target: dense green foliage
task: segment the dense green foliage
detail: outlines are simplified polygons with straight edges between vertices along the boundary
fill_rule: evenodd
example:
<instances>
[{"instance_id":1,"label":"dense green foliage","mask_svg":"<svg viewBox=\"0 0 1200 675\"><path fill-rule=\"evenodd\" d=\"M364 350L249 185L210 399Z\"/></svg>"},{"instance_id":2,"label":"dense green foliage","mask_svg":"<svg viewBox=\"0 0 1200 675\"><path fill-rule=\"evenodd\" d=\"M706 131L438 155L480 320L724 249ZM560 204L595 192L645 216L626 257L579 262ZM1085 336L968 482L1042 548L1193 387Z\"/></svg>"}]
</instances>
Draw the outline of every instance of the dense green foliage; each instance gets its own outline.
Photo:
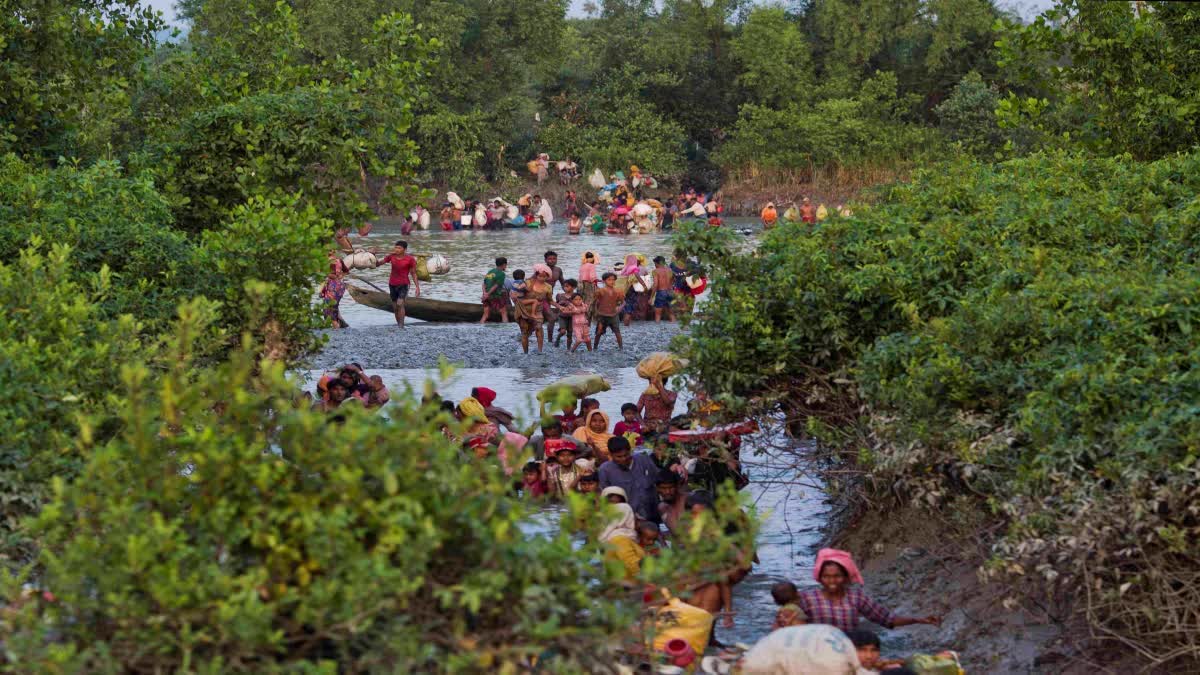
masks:
<instances>
[{"instance_id":1,"label":"dense green foliage","mask_svg":"<svg viewBox=\"0 0 1200 675\"><path fill-rule=\"evenodd\" d=\"M105 265L114 280L100 305L105 315L113 318L126 312L149 324L160 327L174 315L176 305L199 288L201 269L194 263L193 246L186 236L168 226L172 221L171 209L148 174L127 177L116 162L100 162L85 169L67 165L56 169L37 169L11 155L0 158L0 259L14 260L35 234L48 242L71 246L73 266L76 271L96 273Z\"/></svg>"},{"instance_id":2,"label":"dense green foliage","mask_svg":"<svg viewBox=\"0 0 1200 675\"><path fill-rule=\"evenodd\" d=\"M254 350L240 351L217 369L195 369L193 341L215 317L210 307L197 302L182 309L180 327L155 361L129 358L111 388L122 395L114 407L121 431L110 439L98 438L100 418L84 417L75 451L90 458L78 482L57 482L55 503L44 510L36 525L45 545L43 582L57 598L41 615L61 630L60 644L41 645L26 634L20 645L8 644L10 665L29 672L49 666L72 671L296 672L307 663L307 672L460 670L516 662L556 645L560 664L587 663L600 656L589 648L631 620L627 611L598 602L583 582L604 573L574 551L569 533L527 538L521 529L529 514L520 501L507 497L501 476L465 461L437 427L447 422L411 405L395 408L391 420L360 410L340 425L306 407L280 365L256 364Z\"/></svg>"},{"instance_id":3,"label":"dense green foliage","mask_svg":"<svg viewBox=\"0 0 1200 675\"><path fill-rule=\"evenodd\" d=\"M715 289L704 319L680 345L700 382L725 401L781 407L813 423L839 423L862 431L867 442L852 448L871 488L945 510L987 509L1001 525L989 571L1042 579L1022 586L1085 613L1094 628L1161 660L1196 657L1195 607L1200 606L1196 311L1200 207L1198 11L1185 3L1063 2L1027 27L986 0L818 0L783 9L742 0L604 0L584 18L566 16L566 0L349 1L186 0L187 38L160 45L161 20L129 0L13 0L0 16L0 422L0 535L7 561L56 594L6 611L3 664L13 672L285 671L510 669L552 646L555 670L593 670L634 616L592 546L579 547L568 531L529 537L531 514L507 494L504 477L459 457L433 413L405 400L386 417L325 418L298 405L284 365L314 345L312 296L331 231L412 202L419 184L470 188L506 179L537 151L609 171L631 165L713 189L725 174L808 175L824 169L921 163L957 144L966 156L876 193L877 204L809 228L781 225L753 255L731 255L727 230L685 226L680 245L703 260ZM734 554L720 524L701 517L681 549L645 565L644 581L723 568ZM565 521L593 533L603 512L576 502ZM3 581L11 600L22 576Z\"/></svg>"},{"instance_id":4,"label":"dense green foliage","mask_svg":"<svg viewBox=\"0 0 1200 675\"><path fill-rule=\"evenodd\" d=\"M134 125L127 112L141 62L153 49L156 33L164 28L163 20L152 10L134 0L95 2L80 0L50 0L39 2L5 1L0 7L0 153L12 151L53 162L59 157L107 156L133 132Z\"/></svg>"},{"instance_id":5,"label":"dense green foliage","mask_svg":"<svg viewBox=\"0 0 1200 675\"><path fill-rule=\"evenodd\" d=\"M153 119L138 164L155 167L165 176L164 189L177 206L179 226L191 231L207 230L251 196L281 198L281 194L296 195L338 225L354 225L370 217L376 205L398 206L411 196L411 176L416 163L415 147L408 133L413 122L412 105L425 94L421 86L428 47L407 15L384 14L376 18L356 61L332 56L326 61L303 36L299 21L287 5L239 3L235 7L250 24L210 25L193 33L186 48L166 48L149 78L147 95L139 100L138 112Z\"/></svg>"},{"instance_id":6,"label":"dense green foliage","mask_svg":"<svg viewBox=\"0 0 1200 675\"><path fill-rule=\"evenodd\" d=\"M107 271L87 275L72 267L72 252L61 245L49 253L27 250L14 265L0 265L0 295L12 306L29 306L0 320L0 356L7 369L0 394L6 430L0 476L5 493L4 534L9 563L38 544L37 586L52 590L54 599L23 602L5 612L3 665L11 672L196 672L487 671L510 668L538 656L556 672L593 672L611 662L610 644L615 634L636 637L639 600L630 604L622 565L605 563L596 544L578 545L577 530L594 537L612 516L594 502L577 496L558 525L510 492L511 481L494 465L473 460L441 431L446 426L460 436L464 430L443 411L400 397L385 416L348 408L340 418L312 411L280 361L260 359L266 348L249 337L220 363L211 360L223 337L221 308L204 298L183 304L176 325L158 340L142 337L132 319L106 320L96 307L110 285ZM643 568L643 579L658 584L723 574L755 535L730 494L715 515L698 516L677 539L678 547ZM269 307L260 284L250 284L246 323L258 326ZM16 598L27 573L0 581L6 598ZM740 537L720 535L737 520ZM19 519L41 512L19 529ZM263 225L251 211L243 219Z\"/></svg>"},{"instance_id":7,"label":"dense green foliage","mask_svg":"<svg viewBox=\"0 0 1200 675\"><path fill-rule=\"evenodd\" d=\"M1200 139L1200 128L1195 122L1200 109L1200 9L1189 3L1169 2L1107 3L1082 0L1060 0L1058 5L1028 26L1013 29L999 43L999 62L1017 91L1010 91L998 110L1002 122L1009 128L1036 132L1039 143L1082 145L1097 153L1127 153L1145 160L1194 147Z\"/></svg>"},{"instance_id":8,"label":"dense green foliage","mask_svg":"<svg viewBox=\"0 0 1200 675\"><path fill-rule=\"evenodd\" d=\"M867 158L879 163L901 163L925 152L935 140L932 131L905 121L906 104L897 98L897 79L890 73L881 73L863 82L855 95L844 98L828 98L812 103L792 103L780 109L749 104L743 108L731 140L720 148L715 159L723 165L780 170L860 164Z\"/></svg>"},{"instance_id":9,"label":"dense green foliage","mask_svg":"<svg viewBox=\"0 0 1200 675\"><path fill-rule=\"evenodd\" d=\"M1142 165L1127 158L1102 160L1050 153L993 167L966 163L920 172L911 184L890 188L879 205L849 218L830 219L814 229L788 225L771 232L753 257L713 256L714 242L687 237L685 243L712 261L715 269L714 307L684 345L698 377L732 398L765 397L801 414L830 414L812 394L847 391L830 383L853 381L856 397L870 411L875 443L860 455L874 486L932 506L965 494L980 498L1008 525L996 556L1064 591L1085 582L1095 594L1078 605L1100 628L1159 655L1191 656L1185 617L1195 598L1175 600L1176 580L1194 577L1200 524L1196 521L1200 379L1194 331L1199 322L1200 260L1200 155L1192 154ZM1151 606L1155 614L1131 618Z\"/></svg>"},{"instance_id":10,"label":"dense green foliage","mask_svg":"<svg viewBox=\"0 0 1200 675\"><path fill-rule=\"evenodd\" d=\"M779 123L805 144L805 150L776 153L763 168L803 169L851 164L889 164L912 158L896 151L906 143L936 143L925 131L936 121L930 112L969 71L983 73L991 82L997 71L990 51L999 27L1012 23L990 0L941 0L937 2L849 0L798 3L795 12L742 0L696 1L605 0L594 5L586 17L568 16L566 0L451 0L403 2L307 0L288 4L304 63L366 62L373 39L367 27L379 17L393 11L409 14L433 48L414 108L411 137L420 149L419 181L460 191L507 180L511 171L527 177L524 162L543 151L610 173L633 164L665 178L680 178L716 188L720 171L755 167L754 151ZM273 13L269 0L187 0L180 7L193 28L187 43L199 47L218 35L235 41L246 18L261 21ZM237 48L255 64L272 63L260 53L284 41L275 32L258 30L254 48ZM884 121L883 140L855 135L831 137L830 129L842 124L869 129ZM877 92L859 95L883 76L892 91L880 101ZM727 144L734 146L714 159L712 154Z\"/></svg>"},{"instance_id":11,"label":"dense green foliage","mask_svg":"<svg viewBox=\"0 0 1200 675\"><path fill-rule=\"evenodd\" d=\"M72 250L62 245L51 249L39 245L9 258L13 263L0 266L0 295L7 310L0 314L0 423L6 431L0 437L0 537L0 543L10 564L29 557L31 543L22 526L22 519L37 512L48 495L50 478L74 476L84 460L73 448L81 410L93 415L97 426L106 427L104 415L114 407L111 394L118 381L121 364L138 356L144 348L136 322L131 317L105 318L99 308L117 289L112 275L107 272L80 278Z\"/></svg>"},{"instance_id":12,"label":"dense green foliage","mask_svg":"<svg viewBox=\"0 0 1200 675\"><path fill-rule=\"evenodd\" d=\"M625 167L636 165L648 173L661 176L679 176L687 169L684 163L685 132L678 124L658 114L651 105L639 96L639 89L652 86L643 80L639 88L638 73L624 70L613 74L594 92L570 102L571 108L554 117L540 132L538 137L543 149L552 153L552 157L570 157L585 167ZM613 138L621 138L620 143L614 143Z\"/></svg>"}]
</instances>

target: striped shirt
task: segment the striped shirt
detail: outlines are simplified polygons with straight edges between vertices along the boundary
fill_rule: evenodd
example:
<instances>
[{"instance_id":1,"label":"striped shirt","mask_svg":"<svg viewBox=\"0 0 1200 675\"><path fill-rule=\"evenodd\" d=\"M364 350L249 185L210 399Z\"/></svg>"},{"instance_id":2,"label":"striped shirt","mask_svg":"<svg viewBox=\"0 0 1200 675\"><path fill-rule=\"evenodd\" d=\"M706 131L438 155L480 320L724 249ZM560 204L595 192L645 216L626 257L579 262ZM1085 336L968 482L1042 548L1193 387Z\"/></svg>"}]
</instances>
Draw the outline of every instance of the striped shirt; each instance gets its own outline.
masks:
<instances>
[{"instance_id":1,"label":"striped shirt","mask_svg":"<svg viewBox=\"0 0 1200 675\"><path fill-rule=\"evenodd\" d=\"M843 631L856 630L862 617L886 628L893 628L893 613L872 599L859 587L855 586L848 589L840 600L831 600L825 597L820 588L813 588L800 592L797 603L807 616L809 623L833 625Z\"/></svg>"}]
</instances>

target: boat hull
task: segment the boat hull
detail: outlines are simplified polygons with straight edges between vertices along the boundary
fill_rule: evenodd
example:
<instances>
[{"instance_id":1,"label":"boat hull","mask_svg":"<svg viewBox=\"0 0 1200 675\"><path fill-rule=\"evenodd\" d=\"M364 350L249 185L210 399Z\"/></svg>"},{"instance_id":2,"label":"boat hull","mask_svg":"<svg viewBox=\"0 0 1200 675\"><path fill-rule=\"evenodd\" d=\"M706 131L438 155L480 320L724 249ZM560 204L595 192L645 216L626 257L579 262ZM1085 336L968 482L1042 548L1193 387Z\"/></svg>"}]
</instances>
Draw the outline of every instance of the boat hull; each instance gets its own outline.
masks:
<instances>
[{"instance_id":1,"label":"boat hull","mask_svg":"<svg viewBox=\"0 0 1200 675\"><path fill-rule=\"evenodd\" d=\"M406 316L428 322L479 322L483 317L483 305L478 304L413 297L409 296L405 302ZM348 290L350 294L359 304L391 313L394 311L392 302L388 293L350 286ZM499 316L493 316L491 320L499 322Z\"/></svg>"}]
</instances>

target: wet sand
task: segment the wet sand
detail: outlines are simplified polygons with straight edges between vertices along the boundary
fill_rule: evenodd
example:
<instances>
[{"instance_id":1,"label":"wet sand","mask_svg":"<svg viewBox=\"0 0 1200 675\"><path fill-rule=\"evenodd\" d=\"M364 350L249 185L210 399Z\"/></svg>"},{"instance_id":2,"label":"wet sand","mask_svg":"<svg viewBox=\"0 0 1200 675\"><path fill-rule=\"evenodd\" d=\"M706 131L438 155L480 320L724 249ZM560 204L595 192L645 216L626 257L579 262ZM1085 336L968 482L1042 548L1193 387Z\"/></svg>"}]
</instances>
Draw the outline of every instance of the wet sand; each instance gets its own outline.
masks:
<instances>
[{"instance_id":1,"label":"wet sand","mask_svg":"<svg viewBox=\"0 0 1200 675\"><path fill-rule=\"evenodd\" d=\"M530 354L522 354L517 324L447 324L413 323L402 329L394 325L322 331L328 338L328 343L311 361L312 368L331 368L355 361L370 369L400 369L436 367L442 358L463 368L509 367L556 370L566 375L578 369L602 373L622 368L632 368L650 352L668 351L672 338L681 333L679 324L664 322L637 322L621 329L625 348L619 351L611 332L605 334L597 351L588 352L584 346L572 353L565 349L566 340L557 348L547 342L541 354L536 351L536 338L530 337Z\"/></svg>"}]
</instances>

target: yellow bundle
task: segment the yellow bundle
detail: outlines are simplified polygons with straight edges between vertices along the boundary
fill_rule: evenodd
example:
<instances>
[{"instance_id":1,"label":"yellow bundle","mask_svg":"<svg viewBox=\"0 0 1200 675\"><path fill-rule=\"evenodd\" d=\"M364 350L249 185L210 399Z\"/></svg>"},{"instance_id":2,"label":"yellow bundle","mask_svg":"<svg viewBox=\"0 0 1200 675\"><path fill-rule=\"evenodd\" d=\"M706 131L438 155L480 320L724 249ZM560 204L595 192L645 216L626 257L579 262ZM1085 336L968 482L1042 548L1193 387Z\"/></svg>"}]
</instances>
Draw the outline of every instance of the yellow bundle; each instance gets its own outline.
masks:
<instances>
[{"instance_id":1,"label":"yellow bundle","mask_svg":"<svg viewBox=\"0 0 1200 675\"><path fill-rule=\"evenodd\" d=\"M657 376L665 380L679 371L682 364L675 356L668 352L653 352L642 359L637 366L636 371L639 377L650 380ZM652 385L647 388L645 393L652 395L659 393Z\"/></svg>"}]
</instances>

